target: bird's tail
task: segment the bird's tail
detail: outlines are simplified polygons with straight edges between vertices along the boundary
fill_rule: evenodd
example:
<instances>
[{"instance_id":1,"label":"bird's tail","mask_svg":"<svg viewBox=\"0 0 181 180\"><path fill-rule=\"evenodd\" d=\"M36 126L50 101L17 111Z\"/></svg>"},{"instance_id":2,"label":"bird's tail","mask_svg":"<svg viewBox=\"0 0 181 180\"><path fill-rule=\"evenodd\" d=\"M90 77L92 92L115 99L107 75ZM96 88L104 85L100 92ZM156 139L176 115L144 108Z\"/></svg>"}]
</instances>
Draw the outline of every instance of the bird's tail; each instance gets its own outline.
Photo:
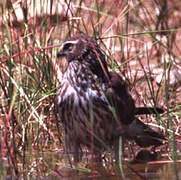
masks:
<instances>
[{"instance_id":1,"label":"bird's tail","mask_svg":"<svg viewBox=\"0 0 181 180\"><path fill-rule=\"evenodd\" d=\"M135 115L151 114L160 114L164 113L164 110L160 108L155 107L157 108L145 107L136 107L135 110Z\"/></svg>"},{"instance_id":2,"label":"bird's tail","mask_svg":"<svg viewBox=\"0 0 181 180\"><path fill-rule=\"evenodd\" d=\"M141 121L139 119L135 118L131 124L130 124L126 133L127 138L130 139L135 140L135 141L139 146L144 147L154 146L158 146L162 145L164 139L165 140L166 140L164 136L162 134L158 133L157 132L153 130Z\"/></svg>"}]
</instances>

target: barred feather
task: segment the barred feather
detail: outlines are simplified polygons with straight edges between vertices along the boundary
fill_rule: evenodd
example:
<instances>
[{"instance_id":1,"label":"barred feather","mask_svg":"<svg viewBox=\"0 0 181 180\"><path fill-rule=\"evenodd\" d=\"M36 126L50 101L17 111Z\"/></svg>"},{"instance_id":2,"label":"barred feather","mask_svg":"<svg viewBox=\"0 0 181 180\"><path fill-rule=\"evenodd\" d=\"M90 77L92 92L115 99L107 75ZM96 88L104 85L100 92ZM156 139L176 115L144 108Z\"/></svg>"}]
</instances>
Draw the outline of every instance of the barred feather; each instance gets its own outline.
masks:
<instances>
[{"instance_id":1,"label":"barred feather","mask_svg":"<svg viewBox=\"0 0 181 180\"><path fill-rule=\"evenodd\" d=\"M136 118L135 117L136 112L140 113L138 109L135 108L134 101L127 90L125 83L118 74L109 72L105 61L105 57L101 51L96 41L88 36L82 35L78 35L64 42L61 48L62 50L58 54L58 56L65 56L68 62L68 65L63 77L60 88L56 97L56 106L57 104L59 114L65 130L66 143L70 150L78 151L82 145L90 148L91 144L91 137L94 136L94 150L100 152L104 150L108 147L112 149L120 136L135 140L140 146L160 145L162 144L161 140L164 139L163 135L158 134ZM110 77L110 82L107 81L103 71L99 63L98 58L102 61L106 71ZM146 143L140 140L143 136L145 141L149 140ZM131 133L135 131L135 135ZM153 140L150 136L153 135ZM94 48L91 48L93 44ZM147 132L145 134L145 128Z\"/></svg>"}]
</instances>

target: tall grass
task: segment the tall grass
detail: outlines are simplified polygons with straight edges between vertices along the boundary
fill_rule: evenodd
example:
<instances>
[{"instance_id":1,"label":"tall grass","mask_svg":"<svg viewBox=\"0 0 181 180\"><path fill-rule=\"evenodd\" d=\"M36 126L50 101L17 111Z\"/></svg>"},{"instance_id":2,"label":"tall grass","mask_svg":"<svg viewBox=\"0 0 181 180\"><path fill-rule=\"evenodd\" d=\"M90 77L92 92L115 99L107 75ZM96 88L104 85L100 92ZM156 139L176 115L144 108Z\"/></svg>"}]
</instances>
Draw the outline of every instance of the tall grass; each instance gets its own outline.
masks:
<instances>
[{"instance_id":1,"label":"tall grass","mask_svg":"<svg viewBox=\"0 0 181 180\"><path fill-rule=\"evenodd\" d=\"M56 45L62 42L69 36L79 33L84 33L94 37L98 40L102 49L107 56L107 60L110 70L118 72L123 76L129 85L129 89L133 95L137 105L162 106L165 110L164 116L147 117L145 122L147 122L154 127L160 127L169 141L165 145L165 152L169 158L173 159L175 163L175 174L178 175L177 154L177 136L180 135L181 98L178 91L180 82L170 85L172 69L180 69L180 48L178 39L180 36L179 8L180 2L175 0L178 5L177 7L168 0L160 1L113 1L85 1L79 0L65 1L62 12L53 14L53 10L58 6L56 0L50 7L45 3L52 13L48 14L43 14L44 5L40 9L43 16L35 15L35 10L39 1L33 4L34 16L30 18L29 15L31 9L27 1L18 1L24 15L21 22L12 1L0 1L0 22L1 20L0 41L1 48L0 53L0 126L1 163L0 164L1 177L6 177L7 175L18 176L27 175L39 177L55 174L61 176L56 168L59 167L58 163L64 163L64 156L58 157L42 155L46 152L58 150L64 152L63 128L61 126L60 120L56 113L54 105L54 99L59 86L59 80L61 80L61 72L59 68L63 64L56 59ZM162 74L161 82L156 84L156 76Z\"/></svg>"}]
</instances>

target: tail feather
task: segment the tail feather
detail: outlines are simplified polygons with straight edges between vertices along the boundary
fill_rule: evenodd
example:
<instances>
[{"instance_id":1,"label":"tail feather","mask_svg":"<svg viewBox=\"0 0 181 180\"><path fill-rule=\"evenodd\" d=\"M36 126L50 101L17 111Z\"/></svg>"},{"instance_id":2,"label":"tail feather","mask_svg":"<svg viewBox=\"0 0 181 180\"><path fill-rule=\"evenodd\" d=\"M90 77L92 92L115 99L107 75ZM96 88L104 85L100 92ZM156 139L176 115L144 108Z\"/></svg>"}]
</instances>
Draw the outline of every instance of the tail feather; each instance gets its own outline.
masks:
<instances>
[{"instance_id":1,"label":"tail feather","mask_svg":"<svg viewBox=\"0 0 181 180\"><path fill-rule=\"evenodd\" d=\"M157 108L145 107L136 107L135 110L135 115L150 114L160 114L164 113L164 110L160 108L155 107Z\"/></svg>"},{"instance_id":2,"label":"tail feather","mask_svg":"<svg viewBox=\"0 0 181 180\"><path fill-rule=\"evenodd\" d=\"M127 138L135 140L135 141L139 146L144 147L154 146L158 146L162 145L164 139L166 138L161 134L156 132L146 125L141 121L139 119L135 118L131 124L129 125L127 133Z\"/></svg>"}]
</instances>

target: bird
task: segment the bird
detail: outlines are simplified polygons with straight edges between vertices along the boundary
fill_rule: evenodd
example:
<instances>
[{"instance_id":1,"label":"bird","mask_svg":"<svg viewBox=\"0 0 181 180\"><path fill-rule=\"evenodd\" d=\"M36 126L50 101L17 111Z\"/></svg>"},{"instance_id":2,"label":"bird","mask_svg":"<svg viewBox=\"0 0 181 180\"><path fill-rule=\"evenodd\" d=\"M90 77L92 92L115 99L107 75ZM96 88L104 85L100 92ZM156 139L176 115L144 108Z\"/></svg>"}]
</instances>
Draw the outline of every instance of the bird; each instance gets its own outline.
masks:
<instances>
[{"instance_id":1,"label":"bird","mask_svg":"<svg viewBox=\"0 0 181 180\"><path fill-rule=\"evenodd\" d=\"M60 116L61 121L63 125L65 136L65 144L68 151L73 152L73 157L75 162L80 161L80 154L79 154L81 147L85 147L91 150L92 148L95 155L98 151L98 155L107 150L111 150L115 151L115 156L118 157L119 137L123 137L123 139L133 140L141 147L160 146L165 139L164 135L153 130L136 117L136 115L145 114L150 114L163 113L162 108L140 107L136 107L135 102L128 90L126 82L123 79L118 73L109 71L105 56L97 42L93 37L83 34L78 34L69 38L63 42L57 53L57 58L66 57L67 65L63 74L63 77L60 83L60 87L56 95L55 101L55 105Z\"/></svg>"}]
</instances>

